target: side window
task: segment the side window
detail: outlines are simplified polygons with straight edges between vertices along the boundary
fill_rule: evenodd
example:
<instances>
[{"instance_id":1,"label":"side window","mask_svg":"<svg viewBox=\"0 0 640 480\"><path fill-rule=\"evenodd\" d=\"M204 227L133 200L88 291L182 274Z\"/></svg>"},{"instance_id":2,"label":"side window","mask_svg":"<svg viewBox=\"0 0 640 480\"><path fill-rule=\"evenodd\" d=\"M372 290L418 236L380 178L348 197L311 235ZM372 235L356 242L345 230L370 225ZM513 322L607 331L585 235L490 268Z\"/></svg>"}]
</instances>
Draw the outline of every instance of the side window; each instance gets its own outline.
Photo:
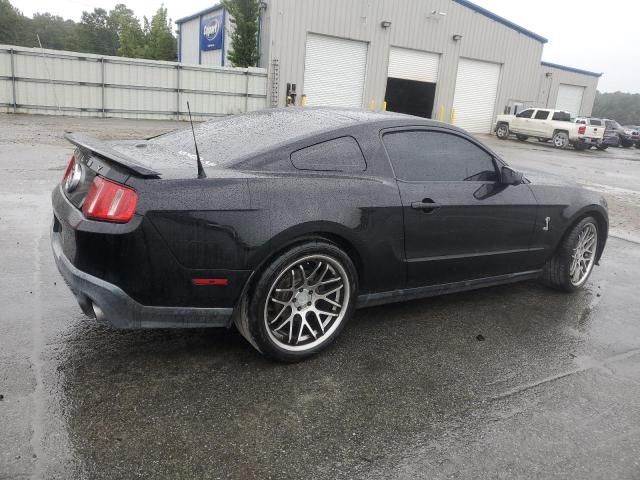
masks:
<instances>
[{"instance_id":1,"label":"side window","mask_svg":"<svg viewBox=\"0 0 640 480\"><path fill-rule=\"evenodd\" d=\"M402 131L384 134L383 141L398 179L409 181L487 181L496 182L498 178L492 156L468 140L453 134L428 131Z\"/></svg>"},{"instance_id":2,"label":"side window","mask_svg":"<svg viewBox=\"0 0 640 480\"><path fill-rule=\"evenodd\" d=\"M295 168L303 170L358 172L366 170L366 162L357 141L352 137L341 137L335 139L316 144L296 151L291 154L291 161Z\"/></svg>"},{"instance_id":3,"label":"side window","mask_svg":"<svg viewBox=\"0 0 640 480\"><path fill-rule=\"evenodd\" d=\"M533 114L534 110L532 109L528 109L521 112L516 115L519 118L531 118Z\"/></svg>"},{"instance_id":4,"label":"side window","mask_svg":"<svg viewBox=\"0 0 640 480\"><path fill-rule=\"evenodd\" d=\"M535 119L543 120L547 120L549 116L550 111L544 110L538 110L535 115Z\"/></svg>"},{"instance_id":5,"label":"side window","mask_svg":"<svg viewBox=\"0 0 640 480\"><path fill-rule=\"evenodd\" d=\"M570 114L571 113L558 111L559 112L554 112L552 119L555 121L567 121L567 122L571 121L571 117Z\"/></svg>"}]
</instances>

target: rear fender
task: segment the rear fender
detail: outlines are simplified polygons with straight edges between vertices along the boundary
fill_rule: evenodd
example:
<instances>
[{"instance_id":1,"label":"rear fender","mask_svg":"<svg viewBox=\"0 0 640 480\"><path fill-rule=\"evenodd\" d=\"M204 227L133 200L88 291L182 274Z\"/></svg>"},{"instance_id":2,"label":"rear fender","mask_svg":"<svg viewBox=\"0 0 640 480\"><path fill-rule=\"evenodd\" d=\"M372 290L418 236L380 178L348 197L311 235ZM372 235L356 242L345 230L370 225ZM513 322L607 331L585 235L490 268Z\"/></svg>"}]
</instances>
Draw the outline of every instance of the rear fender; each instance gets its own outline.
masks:
<instances>
[{"instance_id":1,"label":"rear fender","mask_svg":"<svg viewBox=\"0 0 640 480\"><path fill-rule=\"evenodd\" d=\"M293 246L304 242L322 239L337 244L348 254L354 263L359 274L359 283L363 287L367 277L364 272L366 260L372 257L372 253L367 245L349 229L337 223L326 221L318 221L316 222L308 222L293 226L277 234L257 249L249 259L249 263L256 266L256 271L260 271L275 258Z\"/></svg>"}]
</instances>

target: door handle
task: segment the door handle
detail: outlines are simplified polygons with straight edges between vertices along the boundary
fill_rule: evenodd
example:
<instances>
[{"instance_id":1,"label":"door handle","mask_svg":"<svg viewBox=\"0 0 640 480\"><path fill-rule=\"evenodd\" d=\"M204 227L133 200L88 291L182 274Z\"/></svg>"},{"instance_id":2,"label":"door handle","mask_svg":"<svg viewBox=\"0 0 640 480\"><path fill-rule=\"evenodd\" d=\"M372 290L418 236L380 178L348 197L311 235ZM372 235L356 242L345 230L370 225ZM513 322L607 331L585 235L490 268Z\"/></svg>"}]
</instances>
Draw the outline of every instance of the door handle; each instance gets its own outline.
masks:
<instances>
[{"instance_id":1,"label":"door handle","mask_svg":"<svg viewBox=\"0 0 640 480\"><path fill-rule=\"evenodd\" d=\"M426 198L419 202L411 202L411 208L416 210L420 210L426 213L431 213L441 207L430 198Z\"/></svg>"}]
</instances>

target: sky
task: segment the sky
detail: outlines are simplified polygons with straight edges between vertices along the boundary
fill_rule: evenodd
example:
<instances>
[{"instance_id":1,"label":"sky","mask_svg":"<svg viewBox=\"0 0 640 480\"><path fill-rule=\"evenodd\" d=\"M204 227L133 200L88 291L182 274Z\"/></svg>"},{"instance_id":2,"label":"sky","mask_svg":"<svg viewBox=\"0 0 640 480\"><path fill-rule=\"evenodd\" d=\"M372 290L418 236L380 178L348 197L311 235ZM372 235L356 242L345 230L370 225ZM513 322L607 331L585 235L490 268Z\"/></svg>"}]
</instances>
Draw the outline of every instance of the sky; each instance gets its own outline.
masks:
<instances>
[{"instance_id":1,"label":"sky","mask_svg":"<svg viewBox=\"0 0 640 480\"><path fill-rule=\"evenodd\" d=\"M640 94L640 2L635 0L473 0L479 5L550 40L544 47L543 60L596 72L604 72L597 89L604 92L622 91ZM62 0L54 3L49 0L11 0L26 15L30 16L37 12L47 12L78 21L83 10L92 10L96 7L110 9L123 0ZM161 2L167 7L169 15L174 20L190 15L219 2L215 0L160 0L153 2L146 0L124 0L126 4L140 17L145 16L151 17Z\"/></svg>"}]
</instances>

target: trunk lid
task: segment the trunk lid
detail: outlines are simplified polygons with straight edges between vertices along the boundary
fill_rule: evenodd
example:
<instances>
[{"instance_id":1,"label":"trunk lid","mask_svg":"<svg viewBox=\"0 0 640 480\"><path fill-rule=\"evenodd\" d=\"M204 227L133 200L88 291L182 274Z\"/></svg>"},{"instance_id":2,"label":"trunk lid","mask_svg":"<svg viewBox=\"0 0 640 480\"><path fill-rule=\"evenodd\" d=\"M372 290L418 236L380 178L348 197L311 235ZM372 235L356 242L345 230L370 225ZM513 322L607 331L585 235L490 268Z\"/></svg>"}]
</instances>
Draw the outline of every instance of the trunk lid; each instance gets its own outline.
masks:
<instances>
[{"instance_id":1,"label":"trunk lid","mask_svg":"<svg viewBox=\"0 0 640 480\"><path fill-rule=\"evenodd\" d=\"M82 134L66 134L65 138L84 152L89 156L118 167L118 169L140 178L160 179L179 178L197 178L197 166L195 154L175 148L171 145L167 145L151 140L132 140L102 141L90 136Z\"/></svg>"}]
</instances>

